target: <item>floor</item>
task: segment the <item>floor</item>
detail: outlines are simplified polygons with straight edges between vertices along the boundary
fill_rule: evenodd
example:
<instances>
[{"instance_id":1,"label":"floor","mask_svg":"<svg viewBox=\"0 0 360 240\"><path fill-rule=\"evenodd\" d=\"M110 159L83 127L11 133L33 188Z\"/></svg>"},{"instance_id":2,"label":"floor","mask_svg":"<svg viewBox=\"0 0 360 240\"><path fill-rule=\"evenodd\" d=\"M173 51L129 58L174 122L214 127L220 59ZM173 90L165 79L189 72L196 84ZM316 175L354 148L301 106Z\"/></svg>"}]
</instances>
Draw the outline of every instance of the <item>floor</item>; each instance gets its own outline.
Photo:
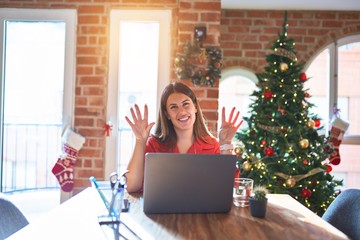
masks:
<instances>
[{"instance_id":1,"label":"floor","mask_svg":"<svg viewBox=\"0 0 360 240\"><path fill-rule=\"evenodd\" d=\"M37 218L43 214L51 210L60 204L60 190L40 190L38 191L30 191L14 193L10 194L6 194L9 199L23 212L25 216L28 220L30 222L36 221Z\"/></svg>"}]
</instances>

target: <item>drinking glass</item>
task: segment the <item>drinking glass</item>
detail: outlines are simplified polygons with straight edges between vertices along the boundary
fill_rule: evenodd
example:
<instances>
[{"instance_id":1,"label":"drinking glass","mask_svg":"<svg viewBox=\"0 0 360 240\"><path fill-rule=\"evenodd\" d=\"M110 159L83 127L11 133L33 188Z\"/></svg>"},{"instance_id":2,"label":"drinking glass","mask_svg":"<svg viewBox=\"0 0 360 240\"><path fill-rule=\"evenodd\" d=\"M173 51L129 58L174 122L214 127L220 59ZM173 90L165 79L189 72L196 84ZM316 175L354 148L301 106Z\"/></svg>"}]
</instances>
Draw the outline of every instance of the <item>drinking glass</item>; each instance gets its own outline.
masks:
<instances>
[{"instance_id":1,"label":"drinking glass","mask_svg":"<svg viewBox=\"0 0 360 240\"><path fill-rule=\"evenodd\" d=\"M235 206L240 207L245 207L249 206L249 199L248 201L249 196L251 196L253 188L253 180L249 178L236 178L234 179L233 196L233 202Z\"/></svg>"}]
</instances>

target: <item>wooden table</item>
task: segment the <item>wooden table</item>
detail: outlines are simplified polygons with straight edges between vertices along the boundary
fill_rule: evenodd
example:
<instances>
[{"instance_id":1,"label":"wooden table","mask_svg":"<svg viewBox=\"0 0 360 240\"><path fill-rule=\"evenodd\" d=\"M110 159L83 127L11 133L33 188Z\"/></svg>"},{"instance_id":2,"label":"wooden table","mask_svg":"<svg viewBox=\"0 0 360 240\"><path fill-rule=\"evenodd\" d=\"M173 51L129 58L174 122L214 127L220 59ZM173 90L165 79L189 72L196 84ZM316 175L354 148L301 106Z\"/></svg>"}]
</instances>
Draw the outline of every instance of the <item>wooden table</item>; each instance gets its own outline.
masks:
<instances>
[{"instance_id":1,"label":"wooden table","mask_svg":"<svg viewBox=\"0 0 360 240\"><path fill-rule=\"evenodd\" d=\"M130 212L122 214L121 219L136 235L128 235L130 239L217 239L292 239L303 240L318 239L348 239L344 234L322 219L288 195L278 194L269 194L267 214L264 219L250 217L249 208L241 208L233 206L230 212L226 214L151 214L147 215L142 212L141 194L133 194L127 196L131 203ZM90 239L98 240L105 239L104 228L99 226L97 217L105 212L104 206L96 190L92 188L88 188L45 215L36 222L32 223L9 238L10 240L19 239Z\"/></svg>"}]
</instances>

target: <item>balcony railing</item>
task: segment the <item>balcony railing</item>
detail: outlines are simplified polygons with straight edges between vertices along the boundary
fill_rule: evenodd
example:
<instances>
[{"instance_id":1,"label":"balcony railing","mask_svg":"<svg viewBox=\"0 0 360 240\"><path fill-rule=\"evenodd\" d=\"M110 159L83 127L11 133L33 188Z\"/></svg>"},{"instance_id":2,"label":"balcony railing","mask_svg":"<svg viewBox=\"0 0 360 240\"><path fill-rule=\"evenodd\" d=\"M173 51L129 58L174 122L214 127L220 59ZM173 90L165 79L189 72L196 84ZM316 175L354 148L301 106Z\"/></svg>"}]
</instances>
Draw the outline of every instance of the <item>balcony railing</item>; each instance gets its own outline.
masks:
<instances>
[{"instance_id":1,"label":"balcony railing","mask_svg":"<svg viewBox=\"0 0 360 240\"><path fill-rule=\"evenodd\" d=\"M2 159L3 163L2 174L2 192L8 192L46 188L58 188L59 186L57 181L51 170L56 161L61 149L61 145L62 124L17 124L5 123L4 126L3 151Z\"/></svg>"}]
</instances>

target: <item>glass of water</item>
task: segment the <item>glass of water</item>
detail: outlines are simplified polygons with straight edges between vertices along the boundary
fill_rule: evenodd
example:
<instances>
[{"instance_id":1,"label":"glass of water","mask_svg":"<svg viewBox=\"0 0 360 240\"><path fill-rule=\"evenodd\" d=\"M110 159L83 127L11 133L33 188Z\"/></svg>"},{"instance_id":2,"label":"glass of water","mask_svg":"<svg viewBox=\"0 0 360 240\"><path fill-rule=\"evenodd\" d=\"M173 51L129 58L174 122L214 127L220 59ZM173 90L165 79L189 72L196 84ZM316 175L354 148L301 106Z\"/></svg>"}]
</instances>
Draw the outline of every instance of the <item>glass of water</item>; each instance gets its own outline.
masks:
<instances>
[{"instance_id":1,"label":"glass of water","mask_svg":"<svg viewBox=\"0 0 360 240\"><path fill-rule=\"evenodd\" d=\"M248 198L251 196L253 189L253 180L249 178L236 178L234 179L233 196L233 202L235 206L240 207L245 207L249 206L249 202Z\"/></svg>"}]
</instances>

